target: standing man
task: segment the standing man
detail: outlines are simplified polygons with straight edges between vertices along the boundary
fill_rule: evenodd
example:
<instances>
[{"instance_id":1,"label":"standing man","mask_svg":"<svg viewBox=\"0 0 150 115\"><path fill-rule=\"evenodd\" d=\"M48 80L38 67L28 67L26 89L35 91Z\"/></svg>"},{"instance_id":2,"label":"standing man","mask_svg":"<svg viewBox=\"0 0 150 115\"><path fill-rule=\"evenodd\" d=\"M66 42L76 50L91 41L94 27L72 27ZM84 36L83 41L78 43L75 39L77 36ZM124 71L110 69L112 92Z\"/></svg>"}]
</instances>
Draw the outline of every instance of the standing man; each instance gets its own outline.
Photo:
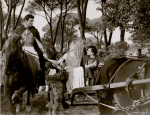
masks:
<instances>
[{"instance_id":1,"label":"standing man","mask_svg":"<svg viewBox=\"0 0 150 115\"><path fill-rule=\"evenodd\" d=\"M42 47L40 36L38 31L33 25L34 20L34 16L30 14L29 14L24 17L24 21L23 24L17 27L12 36L13 38L13 42L15 42L21 40L23 44L25 52L28 52L34 55L35 54L39 54L37 55L40 63L41 71L39 76L38 85L38 86L42 86L45 85L45 61L44 56L47 60L47 56L44 52L43 45ZM33 34L30 34L31 33Z\"/></svg>"}]
</instances>

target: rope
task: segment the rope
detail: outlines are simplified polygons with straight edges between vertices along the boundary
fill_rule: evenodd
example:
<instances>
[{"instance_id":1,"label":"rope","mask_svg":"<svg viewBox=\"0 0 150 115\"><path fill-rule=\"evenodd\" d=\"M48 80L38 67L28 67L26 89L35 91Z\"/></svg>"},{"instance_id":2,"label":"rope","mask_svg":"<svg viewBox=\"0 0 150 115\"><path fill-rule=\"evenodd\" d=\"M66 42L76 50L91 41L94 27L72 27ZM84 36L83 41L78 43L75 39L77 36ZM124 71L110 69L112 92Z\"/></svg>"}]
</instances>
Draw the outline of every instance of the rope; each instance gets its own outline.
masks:
<instances>
[{"instance_id":1,"label":"rope","mask_svg":"<svg viewBox=\"0 0 150 115\"><path fill-rule=\"evenodd\" d=\"M84 92L83 91L84 94L90 98L90 99L99 104L112 109L117 110L117 108L113 106L107 105L103 103L100 103L93 98L89 96L89 95Z\"/></svg>"}]
</instances>

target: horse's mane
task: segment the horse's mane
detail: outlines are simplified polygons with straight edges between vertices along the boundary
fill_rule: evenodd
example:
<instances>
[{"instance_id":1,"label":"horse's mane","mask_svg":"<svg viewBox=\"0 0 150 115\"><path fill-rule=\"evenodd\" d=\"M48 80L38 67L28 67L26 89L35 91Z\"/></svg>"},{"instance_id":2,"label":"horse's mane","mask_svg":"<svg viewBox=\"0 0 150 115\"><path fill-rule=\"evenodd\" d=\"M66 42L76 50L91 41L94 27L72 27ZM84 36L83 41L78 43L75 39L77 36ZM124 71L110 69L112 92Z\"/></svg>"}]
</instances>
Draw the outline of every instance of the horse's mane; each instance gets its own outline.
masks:
<instances>
[{"instance_id":1,"label":"horse's mane","mask_svg":"<svg viewBox=\"0 0 150 115\"><path fill-rule=\"evenodd\" d=\"M19 64L21 60L21 55L20 57L22 49L21 42L20 41L16 42L13 42L11 39L8 44L8 45L5 50L6 58L6 70L10 72L12 72L17 71L15 70L19 68Z\"/></svg>"}]
</instances>

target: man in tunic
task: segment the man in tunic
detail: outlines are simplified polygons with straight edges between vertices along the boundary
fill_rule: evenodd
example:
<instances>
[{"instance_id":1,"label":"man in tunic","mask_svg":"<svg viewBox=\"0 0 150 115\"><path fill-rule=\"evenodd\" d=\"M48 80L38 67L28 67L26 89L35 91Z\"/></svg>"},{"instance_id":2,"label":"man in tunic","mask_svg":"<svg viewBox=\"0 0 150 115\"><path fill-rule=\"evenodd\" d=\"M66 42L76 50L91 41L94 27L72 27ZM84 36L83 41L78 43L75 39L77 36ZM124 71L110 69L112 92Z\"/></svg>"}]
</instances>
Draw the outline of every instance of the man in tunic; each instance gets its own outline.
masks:
<instances>
[{"instance_id":1,"label":"man in tunic","mask_svg":"<svg viewBox=\"0 0 150 115\"><path fill-rule=\"evenodd\" d=\"M16 42L20 40L22 41L23 49L26 53L33 56L38 68L38 70L41 70L39 75L38 86L42 86L45 85L45 59L47 59L47 55L44 52L43 45L42 47L40 36L38 31L33 25L34 20L34 16L30 14L29 14L24 17L24 21L22 25L18 26L15 31L14 31L12 35L13 41L14 42ZM29 64L30 62L30 60L28 57L29 61ZM30 66L31 67L32 65L30 63Z\"/></svg>"}]
</instances>

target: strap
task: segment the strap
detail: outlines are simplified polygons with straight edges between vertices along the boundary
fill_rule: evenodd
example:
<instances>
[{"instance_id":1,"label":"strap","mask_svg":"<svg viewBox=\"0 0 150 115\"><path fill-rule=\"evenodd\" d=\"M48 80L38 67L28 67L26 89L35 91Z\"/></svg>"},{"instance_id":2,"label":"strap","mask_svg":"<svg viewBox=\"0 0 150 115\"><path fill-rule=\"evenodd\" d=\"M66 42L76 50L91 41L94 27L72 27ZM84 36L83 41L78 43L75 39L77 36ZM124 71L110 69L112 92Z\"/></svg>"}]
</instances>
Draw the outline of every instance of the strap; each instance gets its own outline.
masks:
<instances>
[{"instance_id":1,"label":"strap","mask_svg":"<svg viewBox=\"0 0 150 115\"><path fill-rule=\"evenodd\" d=\"M133 81L138 78L138 74L136 73L133 74L129 77L126 79L126 89L130 97L131 99L132 97L132 90L134 86L132 84Z\"/></svg>"},{"instance_id":2,"label":"strap","mask_svg":"<svg viewBox=\"0 0 150 115\"><path fill-rule=\"evenodd\" d=\"M111 78L109 82L109 84L112 83L113 80L116 74L120 69L120 68L128 62L131 60L129 59L123 63L117 70Z\"/></svg>"},{"instance_id":3,"label":"strap","mask_svg":"<svg viewBox=\"0 0 150 115\"><path fill-rule=\"evenodd\" d=\"M35 40L37 44L43 53L44 53L44 48L41 42L35 37Z\"/></svg>"}]
</instances>

